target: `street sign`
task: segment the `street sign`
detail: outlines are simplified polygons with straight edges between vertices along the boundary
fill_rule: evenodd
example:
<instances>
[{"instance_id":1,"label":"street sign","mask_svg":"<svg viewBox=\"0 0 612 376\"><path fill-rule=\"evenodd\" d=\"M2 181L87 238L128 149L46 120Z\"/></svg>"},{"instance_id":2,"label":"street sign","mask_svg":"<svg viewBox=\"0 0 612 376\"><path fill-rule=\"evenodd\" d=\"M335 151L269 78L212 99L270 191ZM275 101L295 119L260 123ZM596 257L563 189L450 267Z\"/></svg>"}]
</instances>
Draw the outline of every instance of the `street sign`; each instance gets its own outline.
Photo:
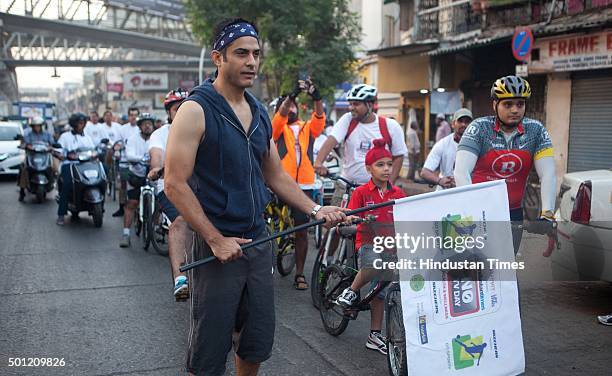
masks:
<instances>
[{"instance_id":1,"label":"street sign","mask_svg":"<svg viewBox=\"0 0 612 376\"><path fill-rule=\"evenodd\" d=\"M534 44L534 38L532 33L530 29L526 27L516 28L512 41L512 51L514 58L522 62L530 60L529 59L532 48Z\"/></svg>"},{"instance_id":2,"label":"street sign","mask_svg":"<svg viewBox=\"0 0 612 376\"><path fill-rule=\"evenodd\" d=\"M526 64L520 64L515 66L515 72L516 76L523 77L527 77L528 75L528 65Z\"/></svg>"}]
</instances>

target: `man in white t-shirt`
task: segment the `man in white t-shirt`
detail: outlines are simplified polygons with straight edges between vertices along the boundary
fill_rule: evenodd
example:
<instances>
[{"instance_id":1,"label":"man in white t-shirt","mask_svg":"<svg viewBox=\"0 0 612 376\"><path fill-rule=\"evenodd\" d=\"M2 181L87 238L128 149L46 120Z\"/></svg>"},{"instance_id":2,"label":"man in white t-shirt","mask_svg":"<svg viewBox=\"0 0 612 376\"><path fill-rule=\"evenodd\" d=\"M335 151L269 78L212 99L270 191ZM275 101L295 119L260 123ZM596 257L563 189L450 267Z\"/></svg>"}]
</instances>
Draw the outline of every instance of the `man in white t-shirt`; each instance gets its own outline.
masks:
<instances>
[{"instance_id":1,"label":"man in white t-shirt","mask_svg":"<svg viewBox=\"0 0 612 376\"><path fill-rule=\"evenodd\" d=\"M457 147L466 128L471 122L473 118L471 111L465 108L462 108L454 113L452 123L453 132L436 143L429 154L421 171L421 177L431 184L436 184L438 190L455 187L455 183L453 173L455 162ZM434 172L439 170L438 175Z\"/></svg>"},{"instance_id":2,"label":"man in white t-shirt","mask_svg":"<svg viewBox=\"0 0 612 376\"><path fill-rule=\"evenodd\" d=\"M145 181L147 170L147 166L145 162L148 158L148 147L149 139L154 129L154 125L155 117L147 113L144 113L138 118L137 123L141 133L132 135L126 142L125 154L126 160L129 164L129 170L127 180L127 202L125 208L123 235L120 243L120 247L125 248L130 246L130 228L135 212L138 207L140 195L140 189Z\"/></svg>"},{"instance_id":3,"label":"man in white t-shirt","mask_svg":"<svg viewBox=\"0 0 612 376\"><path fill-rule=\"evenodd\" d=\"M124 145L131 136L140 134L140 130L137 124L137 119L140 114L139 108L133 107L129 107L128 112L127 123L119 127L119 136ZM114 217L120 217L124 215L124 207L126 202L127 178L128 171L127 162L125 158L125 152L122 152L119 166L120 184L119 200L120 202L119 209L111 215Z\"/></svg>"},{"instance_id":4,"label":"man in white t-shirt","mask_svg":"<svg viewBox=\"0 0 612 376\"><path fill-rule=\"evenodd\" d=\"M121 127L123 126L113 121L113 116L111 110L106 110L103 115L103 122L102 124L105 128L108 137L111 143L113 144L116 142L121 140Z\"/></svg>"},{"instance_id":5,"label":"man in white t-shirt","mask_svg":"<svg viewBox=\"0 0 612 376\"><path fill-rule=\"evenodd\" d=\"M91 111L89 120L86 125L84 131L86 136L90 137L94 144L95 145L99 145L102 139L109 139L106 128L103 124L99 123L99 117L96 111Z\"/></svg>"},{"instance_id":6,"label":"man in white t-shirt","mask_svg":"<svg viewBox=\"0 0 612 376\"><path fill-rule=\"evenodd\" d=\"M354 86L349 92L347 98L351 112L342 116L334 126L330 135L319 151L314 167L319 175L326 175L327 171L323 163L333 148L339 143L344 143L341 177L360 185L366 184L371 178L365 168L365 155L373 146L373 140L382 138L387 141L387 146L393 157L393 166L389 183L394 183L398 176L401 169L404 156L407 152L407 148L402 128L395 120L378 116L373 112L373 108L377 93L377 89L369 85L362 84ZM336 191L332 200L332 205L338 205L345 190L341 184L337 184Z\"/></svg>"},{"instance_id":7,"label":"man in white t-shirt","mask_svg":"<svg viewBox=\"0 0 612 376\"><path fill-rule=\"evenodd\" d=\"M168 117L168 123L153 132L149 142L149 153L151 160L151 167L148 176L150 180L157 181L157 193L156 198L164 213L171 222L168 235L169 247L169 257L174 284L174 294L176 301L186 301L189 297L189 289L187 275L179 270L181 263L185 263L185 256L189 240L192 234L187 223L175 207L166 196L164 192L164 179L158 175L164 165L166 149L171 124L181 103L187 98L188 92L180 88L179 89L170 91L166 96L164 103Z\"/></svg>"}]
</instances>

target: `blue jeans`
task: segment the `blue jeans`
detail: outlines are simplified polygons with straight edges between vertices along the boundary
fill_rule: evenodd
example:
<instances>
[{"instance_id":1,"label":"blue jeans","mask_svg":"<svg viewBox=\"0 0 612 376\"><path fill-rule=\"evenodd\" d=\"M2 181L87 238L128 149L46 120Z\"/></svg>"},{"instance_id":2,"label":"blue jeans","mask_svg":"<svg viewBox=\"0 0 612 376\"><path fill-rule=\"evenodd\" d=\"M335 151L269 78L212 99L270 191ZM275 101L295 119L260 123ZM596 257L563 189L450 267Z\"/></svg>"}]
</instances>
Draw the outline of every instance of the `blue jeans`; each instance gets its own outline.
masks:
<instances>
[{"instance_id":1,"label":"blue jeans","mask_svg":"<svg viewBox=\"0 0 612 376\"><path fill-rule=\"evenodd\" d=\"M68 208L68 203L69 199L72 194L73 190L73 183L70 170L70 164L65 164L61 166L60 174L62 181L61 189L59 193L59 197L58 216L63 216L67 214Z\"/></svg>"}]
</instances>

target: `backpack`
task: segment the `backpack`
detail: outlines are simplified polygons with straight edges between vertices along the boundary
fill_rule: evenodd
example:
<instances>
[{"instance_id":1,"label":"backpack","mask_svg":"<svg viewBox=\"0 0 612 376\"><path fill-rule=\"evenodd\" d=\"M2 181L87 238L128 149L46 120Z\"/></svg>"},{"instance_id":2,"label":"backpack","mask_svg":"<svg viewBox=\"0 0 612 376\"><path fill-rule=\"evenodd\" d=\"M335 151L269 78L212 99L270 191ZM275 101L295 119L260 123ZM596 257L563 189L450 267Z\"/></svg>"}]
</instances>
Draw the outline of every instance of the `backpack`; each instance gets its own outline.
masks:
<instances>
[{"instance_id":1,"label":"backpack","mask_svg":"<svg viewBox=\"0 0 612 376\"><path fill-rule=\"evenodd\" d=\"M389 132L387 124L386 118L378 115L379 123L379 128L382 136L390 150L392 147L392 139ZM344 143L355 129L359 123L359 121L355 119L351 119L347 133L344 139Z\"/></svg>"}]
</instances>

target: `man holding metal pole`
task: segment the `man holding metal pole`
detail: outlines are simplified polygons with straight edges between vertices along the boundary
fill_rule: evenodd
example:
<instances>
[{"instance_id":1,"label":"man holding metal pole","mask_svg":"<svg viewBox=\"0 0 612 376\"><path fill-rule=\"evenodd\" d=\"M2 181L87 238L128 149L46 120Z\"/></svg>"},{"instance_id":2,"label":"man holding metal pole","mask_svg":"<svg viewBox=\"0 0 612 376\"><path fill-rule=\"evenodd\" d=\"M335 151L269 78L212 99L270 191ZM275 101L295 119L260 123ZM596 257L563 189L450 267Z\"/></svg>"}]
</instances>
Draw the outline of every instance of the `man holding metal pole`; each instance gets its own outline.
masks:
<instances>
[{"instance_id":1,"label":"man holding metal pole","mask_svg":"<svg viewBox=\"0 0 612 376\"><path fill-rule=\"evenodd\" d=\"M192 270L189 279L192 286L192 304L187 369L193 375L224 375L227 353L235 343L237 375L256 375L260 364L270 357L275 329L271 247L269 241L254 247L243 253L240 245L266 236L263 212L269 199L266 184L283 200L294 208L332 225L347 219L342 210L336 207L320 207L302 192L299 186L283 169L272 136L271 124L265 109L246 89L253 85L259 67L260 43L255 25L241 19L231 19L219 23L213 33L215 37L211 57L218 70L216 79L197 87L179 109L170 132L166 156L165 193L197 235L191 258L201 259L214 255L218 260Z\"/></svg>"}]
</instances>

